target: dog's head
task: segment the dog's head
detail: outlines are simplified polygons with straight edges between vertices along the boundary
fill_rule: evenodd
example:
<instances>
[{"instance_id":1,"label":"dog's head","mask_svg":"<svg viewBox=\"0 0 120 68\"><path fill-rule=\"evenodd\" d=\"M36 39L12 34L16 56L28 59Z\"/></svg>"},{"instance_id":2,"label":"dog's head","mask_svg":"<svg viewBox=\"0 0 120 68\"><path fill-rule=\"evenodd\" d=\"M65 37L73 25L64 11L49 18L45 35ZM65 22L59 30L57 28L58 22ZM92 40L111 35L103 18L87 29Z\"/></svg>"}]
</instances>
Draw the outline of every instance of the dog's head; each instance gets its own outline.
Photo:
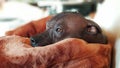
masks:
<instances>
[{"instance_id":1,"label":"dog's head","mask_svg":"<svg viewBox=\"0 0 120 68\"><path fill-rule=\"evenodd\" d=\"M46 29L43 33L36 35L31 37L31 42L33 46L37 46L42 45L40 46L51 44L64 39L67 38L79 38L84 40L88 42L89 43L100 43L104 44L108 42L107 41L106 36L104 36L100 27L94 22L86 19L79 14L81 13L71 12L64 12L59 14L58 14L52 18L52 19L47 22Z\"/></svg>"}]
</instances>

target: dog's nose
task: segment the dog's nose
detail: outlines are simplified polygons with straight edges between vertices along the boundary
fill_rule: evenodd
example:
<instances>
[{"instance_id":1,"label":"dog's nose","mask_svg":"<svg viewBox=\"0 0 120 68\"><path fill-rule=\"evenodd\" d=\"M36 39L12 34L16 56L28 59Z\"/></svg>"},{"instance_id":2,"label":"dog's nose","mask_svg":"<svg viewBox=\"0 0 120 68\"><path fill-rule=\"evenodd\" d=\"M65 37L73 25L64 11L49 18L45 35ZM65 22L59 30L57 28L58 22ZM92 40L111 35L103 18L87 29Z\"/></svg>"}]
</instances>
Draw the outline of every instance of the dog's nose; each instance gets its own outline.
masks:
<instances>
[{"instance_id":1,"label":"dog's nose","mask_svg":"<svg viewBox=\"0 0 120 68\"><path fill-rule=\"evenodd\" d=\"M37 46L37 41L32 37L30 37L30 41L32 46L34 47Z\"/></svg>"}]
</instances>

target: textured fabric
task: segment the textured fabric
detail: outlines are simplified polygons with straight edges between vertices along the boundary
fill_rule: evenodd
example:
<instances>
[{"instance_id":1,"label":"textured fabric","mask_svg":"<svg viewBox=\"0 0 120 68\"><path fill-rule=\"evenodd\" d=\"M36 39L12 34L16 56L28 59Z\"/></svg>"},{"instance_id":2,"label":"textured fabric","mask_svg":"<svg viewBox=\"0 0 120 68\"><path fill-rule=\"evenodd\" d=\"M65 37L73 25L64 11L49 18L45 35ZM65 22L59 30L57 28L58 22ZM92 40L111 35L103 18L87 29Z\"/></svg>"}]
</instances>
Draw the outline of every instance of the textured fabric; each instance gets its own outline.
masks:
<instances>
[{"instance_id":1,"label":"textured fabric","mask_svg":"<svg viewBox=\"0 0 120 68\"><path fill-rule=\"evenodd\" d=\"M70 38L63 40L54 44L52 44L47 46L41 47L32 47L30 46L30 42L28 38L16 36L7 36L3 37L0 37L0 68L110 68L110 61L111 47L108 43L108 45L100 44L90 44L80 39Z\"/></svg>"},{"instance_id":2,"label":"textured fabric","mask_svg":"<svg viewBox=\"0 0 120 68\"><path fill-rule=\"evenodd\" d=\"M46 28L46 22L53 16L49 16L47 17L46 17L42 19L35 21L29 22L29 23L19 27L13 30L6 32L6 35L17 35L25 37L29 37L38 33L39 33L43 32Z\"/></svg>"}]
</instances>

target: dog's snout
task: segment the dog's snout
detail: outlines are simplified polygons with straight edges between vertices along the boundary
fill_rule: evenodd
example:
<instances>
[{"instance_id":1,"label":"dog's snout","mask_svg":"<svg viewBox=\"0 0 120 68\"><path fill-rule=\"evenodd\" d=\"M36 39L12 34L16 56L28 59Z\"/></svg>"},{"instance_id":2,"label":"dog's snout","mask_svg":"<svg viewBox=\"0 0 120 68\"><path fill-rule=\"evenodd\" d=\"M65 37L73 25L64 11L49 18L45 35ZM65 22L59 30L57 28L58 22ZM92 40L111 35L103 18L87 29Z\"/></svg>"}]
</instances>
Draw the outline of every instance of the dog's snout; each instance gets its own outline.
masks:
<instances>
[{"instance_id":1,"label":"dog's snout","mask_svg":"<svg viewBox=\"0 0 120 68\"><path fill-rule=\"evenodd\" d=\"M32 46L34 47L37 46L37 41L32 37L30 37L30 41Z\"/></svg>"}]
</instances>

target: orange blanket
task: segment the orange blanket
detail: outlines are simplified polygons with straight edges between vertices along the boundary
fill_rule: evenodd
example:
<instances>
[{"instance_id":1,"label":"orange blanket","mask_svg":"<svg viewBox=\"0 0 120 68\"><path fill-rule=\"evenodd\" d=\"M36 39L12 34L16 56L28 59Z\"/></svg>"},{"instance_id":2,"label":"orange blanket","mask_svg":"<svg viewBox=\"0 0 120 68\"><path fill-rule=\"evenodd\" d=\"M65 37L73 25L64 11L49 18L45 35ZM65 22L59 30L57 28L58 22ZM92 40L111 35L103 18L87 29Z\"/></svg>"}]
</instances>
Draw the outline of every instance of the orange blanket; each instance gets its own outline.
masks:
<instances>
[{"instance_id":1,"label":"orange blanket","mask_svg":"<svg viewBox=\"0 0 120 68\"><path fill-rule=\"evenodd\" d=\"M89 44L86 42L80 39L71 38L63 40L57 43L49 45L50 46L38 47L31 47L28 39L24 37L14 36L7 36L3 37L0 37L0 68L110 68L110 61L111 47L108 43L108 45L100 44Z\"/></svg>"},{"instance_id":2,"label":"orange blanket","mask_svg":"<svg viewBox=\"0 0 120 68\"><path fill-rule=\"evenodd\" d=\"M13 30L6 32L6 35L17 35L25 37L29 37L36 34L43 32L46 28L46 22L53 16L50 16L46 17L37 21L33 21L28 23L28 24L21 26Z\"/></svg>"}]
</instances>

